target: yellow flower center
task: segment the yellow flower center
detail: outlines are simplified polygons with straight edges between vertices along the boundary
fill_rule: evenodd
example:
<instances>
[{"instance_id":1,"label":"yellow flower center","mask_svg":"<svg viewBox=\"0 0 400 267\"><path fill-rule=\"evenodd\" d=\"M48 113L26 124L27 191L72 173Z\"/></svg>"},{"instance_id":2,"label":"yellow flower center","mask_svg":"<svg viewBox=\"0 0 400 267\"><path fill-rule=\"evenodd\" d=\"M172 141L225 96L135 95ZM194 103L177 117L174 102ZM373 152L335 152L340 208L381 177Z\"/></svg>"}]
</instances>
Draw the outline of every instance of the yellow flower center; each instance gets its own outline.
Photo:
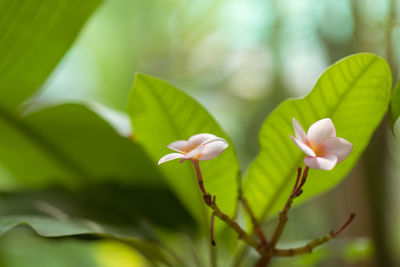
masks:
<instances>
[{"instance_id":1,"label":"yellow flower center","mask_svg":"<svg viewBox=\"0 0 400 267\"><path fill-rule=\"evenodd\" d=\"M315 152L316 156L321 157L319 156L324 156L326 154L326 150L324 145L320 144L318 145L311 141L307 140L306 144Z\"/></svg>"}]
</instances>

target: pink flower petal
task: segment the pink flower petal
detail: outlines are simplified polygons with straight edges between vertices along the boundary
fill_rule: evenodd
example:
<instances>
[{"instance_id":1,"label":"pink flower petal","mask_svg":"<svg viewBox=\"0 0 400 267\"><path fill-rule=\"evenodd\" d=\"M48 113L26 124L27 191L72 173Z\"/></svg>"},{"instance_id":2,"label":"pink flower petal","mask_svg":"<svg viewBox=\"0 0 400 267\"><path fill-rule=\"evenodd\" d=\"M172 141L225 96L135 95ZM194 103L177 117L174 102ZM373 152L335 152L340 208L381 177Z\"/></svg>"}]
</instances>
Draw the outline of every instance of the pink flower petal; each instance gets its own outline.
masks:
<instances>
[{"instance_id":1,"label":"pink flower petal","mask_svg":"<svg viewBox=\"0 0 400 267\"><path fill-rule=\"evenodd\" d=\"M183 158L186 159L191 158L195 158L197 156L203 151L204 147L203 145L200 145L198 146L192 150L187 153Z\"/></svg>"},{"instance_id":2,"label":"pink flower petal","mask_svg":"<svg viewBox=\"0 0 400 267\"><path fill-rule=\"evenodd\" d=\"M187 147L190 151L191 150L210 139L218 138L218 137L212 134L204 133L200 134L197 134L190 137L188 141Z\"/></svg>"},{"instance_id":3,"label":"pink flower petal","mask_svg":"<svg viewBox=\"0 0 400 267\"><path fill-rule=\"evenodd\" d=\"M308 140L316 145L318 145L323 142L326 138L331 137L335 137L336 135L336 131L334 126L330 118L327 118L320 120L311 125L307 133L307 138Z\"/></svg>"},{"instance_id":4,"label":"pink flower petal","mask_svg":"<svg viewBox=\"0 0 400 267\"><path fill-rule=\"evenodd\" d=\"M214 158L221 154L228 146L228 144L224 139L220 138L219 139L208 143L201 146L204 146L204 148L198 158L198 160L209 160Z\"/></svg>"},{"instance_id":5,"label":"pink flower petal","mask_svg":"<svg viewBox=\"0 0 400 267\"><path fill-rule=\"evenodd\" d=\"M308 157L304 158L304 162L308 167L316 169L325 170L329 170L333 169L337 162L337 157L334 155L329 155L325 157Z\"/></svg>"},{"instance_id":6,"label":"pink flower petal","mask_svg":"<svg viewBox=\"0 0 400 267\"><path fill-rule=\"evenodd\" d=\"M303 142L290 135L289 136L293 141L303 152L309 156L314 157L316 156L315 152L306 144Z\"/></svg>"},{"instance_id":7,"label":"pink flower petal","mask_svg":"<svg viewBox=\"0 0 400 267\"><path fill-rule=\"evenodd\" d=\"M293 126L296 138L297 139L302 142L305 143L307 139L307 136L304 130L297 120L294 118L292 119L293 123Z\"/></svg>"},{"instance_id":8,"label":"pink flower petal","mask_svg":"<svg viewBox=\"0 0 400 267\"><path fill-rule=\"evenodd\" d=\"M172 153L168 154L164 156L158 161L158 165L159 165L165 162L179 158L185 157L184 156L184 155L180 153Z\"/></svg>"},{"instance_id":9,"label":"pink flower petal","mask_svg":"<svg viewBox=\"0 0 400 267\"><path fill-rule=\"evenodd\" d=\"M170 149L179 152L186 153L187 151L187 146L188 142L183 140L180 140L173 142L167 146Z\"/></svg>"},{"instance_id":10,"label":"pink flower petal","mask_svg":"<svg viewBox=\"0 0 400 267\"><path fill-rule=\"evenodd\" d=\"M323 145L325 150L325 154L329 155L331 154L337 156L339 162L343 161L351 152L353 148L353 145L345 139L337 137L330 137L325 140L321 145Z\"/></svg>"}]
</instances>

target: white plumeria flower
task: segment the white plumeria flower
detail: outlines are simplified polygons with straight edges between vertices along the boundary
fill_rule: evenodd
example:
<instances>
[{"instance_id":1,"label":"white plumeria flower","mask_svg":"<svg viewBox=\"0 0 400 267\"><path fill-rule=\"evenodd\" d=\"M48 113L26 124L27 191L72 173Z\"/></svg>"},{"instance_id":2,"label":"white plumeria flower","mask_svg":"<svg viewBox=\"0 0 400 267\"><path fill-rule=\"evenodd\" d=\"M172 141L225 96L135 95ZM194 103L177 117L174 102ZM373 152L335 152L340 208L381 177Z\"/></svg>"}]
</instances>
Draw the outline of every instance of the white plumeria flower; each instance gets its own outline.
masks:
<instances>
[{"instance_id":1,"label":"white plumeria flower","mask_svg":"<svg viewBox=\"0 0 400 267\"><path fill-rule=\"evenodd\" d=\"M294 143L307 155L304 159L305 165L314 169L329 170L333 169L336 164L344 160L351 152L353 148L352 144L344 139L336 136L336 130L330 118L326 118L318 121L311 125L306 134L302 127L294 117L293 119L293 126L296 137L290 136Z\"/></svg>"},{"instance_id":2,"label":"white plumeria flower","mask_svg":"<svg viewBox=\"0 0 400 267\"><path fill-rule=\"evenodd\" d=\"M165 162L179 158L182 158L182 161L186 159L199 160L209 160L214 158L221 154L228 146L227 140L216 136L212 134L203 133L201 134L194 135L187 141L183 140L179 140L172 143L167 146L169 148L179 153L171 153L164 156L159 160L158 165L159 165Z\"/></svg>"}]
</instances>

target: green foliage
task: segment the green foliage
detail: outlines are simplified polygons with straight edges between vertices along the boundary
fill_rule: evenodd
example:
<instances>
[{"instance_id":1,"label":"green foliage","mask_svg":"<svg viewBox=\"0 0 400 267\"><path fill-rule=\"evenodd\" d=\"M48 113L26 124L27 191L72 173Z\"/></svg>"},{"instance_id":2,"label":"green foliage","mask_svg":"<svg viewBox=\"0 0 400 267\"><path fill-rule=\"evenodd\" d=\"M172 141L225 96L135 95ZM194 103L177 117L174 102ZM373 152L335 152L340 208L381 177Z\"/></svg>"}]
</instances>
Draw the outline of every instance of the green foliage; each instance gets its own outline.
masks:
<instances>
[{"instance_id":1,"label":"green foliage","mask_svg":"<svg viewBox=\"0 0 400 267\"><path fill-rule=\"evenodd\" d=\"M101 1L97 0L80 1L76 0L64 0L60 1L46 0L0 0L0 7L0 59L0 109L12 110L38 90L70 47L82 26Z\"/></svg>"},{"instance_id":2,"label":"green foliage","mask_svg":"<svg viewBox=\"0 0 400 267\"><path fill-rule=\"evenodd\" d=\"M104 232L103 228L96 224L92 224L87 221L73 220L63 221L55 219L50 217L38 216L13 216L3 216L0 220L0 235L19 225L23 225L24 224L28 225L33 229L39 234L46 237L58 237L63 236L78 235L98 233L102 233Z\"/></svg>"},{"instance_id":3,"label":"green foliage","mask_svg":"<svg viewBox=\"0 0 400 267\"><path fill-rule=\"evenodd\" d=\"M146 241L138 239L136 235L128 235L122 236L119 234L114 232L113 228L90 221L82 219L71 219L63 220L52 218L53 217L28 215L24 216L13 216L2 216L0 219L0 233L1 235L13 228L20 225L27 225L38 234L45 237L85 236L89 237L104 238L115 240L124 243L133 247L154 263L161 262L169 266L178 266L176 259L172 256L163 248L155 242Z\"/></svg>"},{"instance_id":4,"label":"green foliage","mask_svg":"<svg viewBox=\"0 0 400 267\"><path fill-rule=\"evenodd\" d=\"M116 230L122 228L121 235L126 235L126 231L141 232L141 236L150 238L153 234L149 231L149 227L154 226L168 230L181 230L185 229L189 232L194 226L194 221L185 210L182 205L173 194L173 193L165 188L157 188L137 185L131 186L114 184L108 183L109 184L99 185L89 184L78 190L71 191L61 188L52 188L41 190L6 193L1 194L0 216L21 214L40 215L50 215L60 219L77 218L84 218L91 221L112 226Z\"/></svg>"},{"instance_id":5,"label":"green foliage","mask_svg":"<svg viewBox=\"0 0 400 267\"><path fill-rule=\"evenodd\" d=\"M109 184L98 186L89 185L85 188L73 192L60 188L53 188L44 190L2 194L0 208L0 235L21 224L28 225L41 236L50 237L81 236L96 238L112 239L126 244L133 247L152 261L166 262L171 266L177 266L174 259L164 248L158 240L155 229L162 229L170 232L178 229L181 231L185 229L189 232L194 228L194 222L170 190L135 186L131 187Z\"/></svg>"},{"instance_id":6,"label":"green foliage","mask_svg":"<svg viewBox=\"0 0 400 267\"><path fill-rule=\"evenodd\" d=\"M140 147L127 138L121 136L105 121L87 107L76 104L65 104L43 109L29 114L21 118L5 112L0 113L0 159L3 165L15 180L28 187L37 187L57 183L73 186L91 182L103 182L107 180L119 180L126 183L141 183L150 184L159 179L158 172Z\"/></svg>"},{"instance_id":7,"label":"green foliage","mask_svg":"<svg viewBox=\"0 0 400 267\"><path fill-rule=\"evenodd\" d=\"M400 128L399 130L398 128L400 127L397 122L400 115L400 82L398 82L394 89L392 96L392 98L390 104L388 116L390 125L394 134L397 136L399 133Z\"/></svg>"},{"instance_id":8,"label":"green foliage","mask_svg":"<svg viewBox=\"0 0 400 267\"><path fill-rule=\"evenodd\" d=\"M96 243L89 244L83 241L70 239L66 240L51 240L42 238L35 236L28 232L21 229L17 229L21 231L12 231L1 237L0 242L0 266L13 267L67 267L71 266L100 267L101 265L97 264L95 256Z\"/></svg>"},{"instance_id":9,"label":"green foliage","mask_svg":"<svg viewBox=\"0 0 400 267\"><path fill-rule=\"evenodd\" d=\"M294 116L306 130L311 124L320 119L330 117L336 128L337 136L342 137L351 142L354 148L349 157L332 171L310 170L309 177L302 196L296 204L328 190L337 185L352 168L367 145L372 134L381 120L387 109L390 96L391 82L391 75L389 67L383 59L371 54L358 54L346 58L329 67L322 75L312 90L305 98L288 100L284 102L273 111L264 122L259 135L259 139L261 148L259 154L249 168L244 187L245 195L258 216L264 217L276 212L282 207L295 181L297 167L303 164L304 154L296 146L287 135L293 134L292 119Z\"/></svg>"},{"instance_id":10,"label":"green foliage","mask_svg":"<svg viewBox=\"0 0 400 267\"><path fill-rule=\"evenodd\" d=\"M129 113L131 117L134 130L138 143L142 144L156 163L164 155L171 152L166 146L175 140L187 140L190 136L200 133L212 133L229 141L230 147L215 159L201 163L206 188L210 194L217 196L217 202L221 209L229 215L234 213L237 197L238 187L236 179L239 174L239 168L234 149L230 139L205 109L193 99L166 82L140 73L136 77L129 101ZM160 168L166 176L167 181L191 213L202 222L206 219L204 203L199 189L193 167L189 161L182 164L177 160L163 164Z\"/></svg>"}]
</instances>

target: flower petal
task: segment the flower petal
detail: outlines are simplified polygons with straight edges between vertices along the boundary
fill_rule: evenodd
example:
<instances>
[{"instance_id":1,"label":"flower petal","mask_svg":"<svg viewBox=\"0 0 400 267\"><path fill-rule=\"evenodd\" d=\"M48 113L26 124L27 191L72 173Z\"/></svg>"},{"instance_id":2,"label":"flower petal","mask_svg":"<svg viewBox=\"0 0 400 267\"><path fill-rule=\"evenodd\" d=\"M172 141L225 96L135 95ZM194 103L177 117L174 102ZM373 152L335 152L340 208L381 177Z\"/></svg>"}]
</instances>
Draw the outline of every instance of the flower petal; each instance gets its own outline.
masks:
<instances>
[{"instance_id":1,"label":"flower petal","mask_svg":"<svg viewBox=\"0 0 400 267\"><path fill-rule=\"evenodd\" d=\"M337 157L334 155L329 155L325 157L308 157L304 158L304 162L308 167L316 169L325 170L329 170L333 169L337 162Z\"/></svg>"},{"instance_id":2,"label":"flower petal","mask_svg":"<svg viewBox=\"0 0 400 267\"><path fill-rule=\"evenodd\" d=\"M167 146L170 149L178 152L187 153L187 146L188 142L183 140L179 140L174 142L173 142Z\"/></svg>"},{"instance_id":3,"label":"flower petal","mask_svg":"<svg viewBox=\"0 0 400 267\"><path fill-rule=\"evenodd\" d=\"M190 137L188 141L187 148L189 151L191 150L210 139L218 138L218 137L212 134L204 133L200 134L197 134Z\"/></svg>"},{"instance_id":4,"label":"flower petal","mask_svg":"<svg viewBox=\"0 0 400 267\"><path fill-rule=\"evenodd\" d=\"M292 119L293 123L293 126L296 138L297 139L304 143L306 142L307 138L307 136L304 130L297 120L294 118Z\"/></svg>"},{"instance_id":5,"label":"flower petal","mask_svg":"<svg viewBox=\"0 0 400 267\"><path fill-rule=\"evenodd\" d=\"M305 143L301 141L290 135L289 136L293 141L303 152L309 156L314 157L316 156L315 152Z\"/></svg>"},{"instance_id":6,"label":"flower petal","mask_svg":"<svg viewBox=\"0 0 400 267\"><path fill-rule=\"evenodd\" d=\"M343 161L351 152L353 148L353 145L345 139L337 137L330 137L325 140L321 145L323 145L325 150L325 154L329 155L331 154L337 156L339 162Z\"/></svg>"},{"instance_id":7,"label":"flower petal","mask_svg":"<svg viewBox=\"0 0 400 267\"><path fill-rule=\"evenodd\" d=\"M318 145L323 142L326 138L331 137L335 137L336 135L336 131L334 126L330 118L327 118L320 120L311 125L307 133L307 138L308 140L316 145Z\"/></svg>"},{"instance_id":8,"label":"flower petal","mask_svg":"<svg viewBox=\"0 0 400 267\"><path fill-rule=\"evenodd\" d=\"M204 147L203 145L200 145L198 146L192 150L187 153L183 158L186 159L191 158L195 158L197 156L203 151Z\"/></svg>"},{"instance_id":9,"label":"flower petal","mask_svg":"<svg viewBox=\"0 0 400 267\"><path fill-rule=\"evenodd\" d=\"M185 157L184 156L184 154L178 153L172 153L168 154L164 156L158 161L158 165L159 165L165 162L179 158Z\"/></svg>"},{"instance_id":10,"label":"flower petal","mask_svg":"<svg viewBox=\"0 0 400 267\"><path fill-rule=\"evenodd\" d=\"M198 158L198 160L209 160L214 158L221 154L229 145L228 144L224 139L220 138L219 139L208 143L201 146L204 146L204 148L201 152Z\"/></svg>"}]
</instances>

